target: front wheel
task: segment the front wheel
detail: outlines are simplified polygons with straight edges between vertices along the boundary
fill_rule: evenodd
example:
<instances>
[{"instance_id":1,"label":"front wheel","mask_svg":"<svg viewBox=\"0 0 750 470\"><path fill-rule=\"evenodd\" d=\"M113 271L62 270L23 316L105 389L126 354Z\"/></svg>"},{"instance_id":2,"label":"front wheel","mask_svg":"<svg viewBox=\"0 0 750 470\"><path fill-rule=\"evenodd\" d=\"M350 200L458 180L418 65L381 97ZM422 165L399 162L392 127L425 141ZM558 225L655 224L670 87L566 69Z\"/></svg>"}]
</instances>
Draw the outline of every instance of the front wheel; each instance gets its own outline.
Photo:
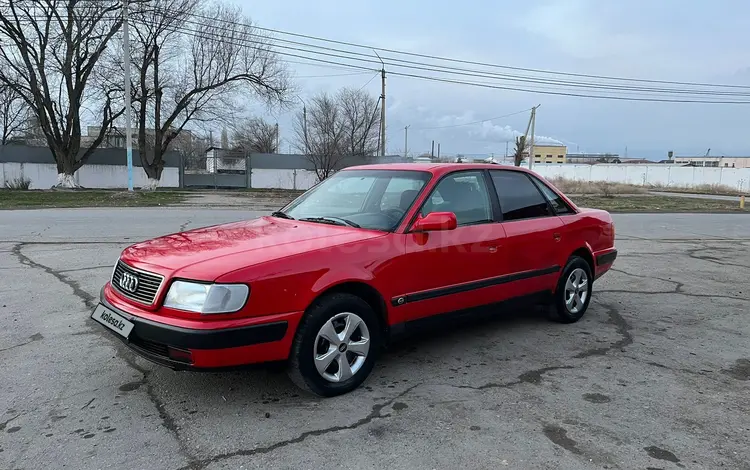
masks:
<instances>
[{"instance_id":1,"label":"front wheel","mask_svg":"<svg viewBox=\"0 0 750 470\"><path fill-rule=\"evenodd\" d=\"M577 256L573 256L569 260L564 269L558 283L555 294L555 319L563 323L574 323L581 319L585 313L589 305L591 299L593 278L591 268L587 261L582 258Z\"/></svg>"},{"instance_id":2,"label":"front wheel","mask_svg":"<svg viewBox=\"0 0 750 470\"><path fill-rule=\"evenodd\" d=\"M355 389L364 381L373 369L376 356L380 346L380 330L376 315L370 306L363 299L350 294L340 293L324 297L316 302L307 312L298 329L290 356L289 375L295 384L316 394L328 397L343 394Z\"/></svg>"}]
</instances>

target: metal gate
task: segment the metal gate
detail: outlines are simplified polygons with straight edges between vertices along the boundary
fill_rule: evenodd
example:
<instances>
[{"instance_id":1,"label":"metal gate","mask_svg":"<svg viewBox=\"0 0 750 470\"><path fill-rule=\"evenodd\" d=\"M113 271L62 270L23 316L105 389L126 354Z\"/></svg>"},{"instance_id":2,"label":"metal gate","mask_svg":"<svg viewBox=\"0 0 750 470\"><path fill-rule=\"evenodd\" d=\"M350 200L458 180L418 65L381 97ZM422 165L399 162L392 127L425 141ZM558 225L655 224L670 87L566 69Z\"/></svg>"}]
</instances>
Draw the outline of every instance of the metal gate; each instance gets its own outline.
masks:
<instances>
[{"instance_id":1,"label":"metal gate","mask_svg":"<svg viewBox=\"0 0 750 470\"><path fill-rule=\"evenodd\" d=\"M250 188L251 171L249 163L249 157L244 152L220 149L211 149L203 156L191 158L186 156L181 159L181 186L187 188L211 188L215 189Z\"/></svg>"}]
</instances>

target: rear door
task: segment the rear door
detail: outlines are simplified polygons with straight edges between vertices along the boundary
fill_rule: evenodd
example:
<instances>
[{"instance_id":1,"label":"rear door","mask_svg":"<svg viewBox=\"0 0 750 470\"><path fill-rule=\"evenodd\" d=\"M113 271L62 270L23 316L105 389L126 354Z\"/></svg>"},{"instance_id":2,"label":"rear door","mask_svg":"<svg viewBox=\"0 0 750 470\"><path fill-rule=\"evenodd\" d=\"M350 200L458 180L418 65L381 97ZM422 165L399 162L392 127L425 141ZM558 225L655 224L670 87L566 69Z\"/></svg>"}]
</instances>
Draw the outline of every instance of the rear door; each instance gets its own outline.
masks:
<instances>
[{"instance_id":1,"label":"rear door","mask_svg":"<svg viewBox=\"0 0 750 470\"><path fill-rule=\"evenodd\" d=\"M506 237L503 252L506 263L513 279L511 284L513 296L526 295L553 289L557 281L560 270L568 255L562 252L564 223L555 213L547 200L525 172L510 170L491 170L490 174L499 202Z\"/></svg>"}]
</instances>

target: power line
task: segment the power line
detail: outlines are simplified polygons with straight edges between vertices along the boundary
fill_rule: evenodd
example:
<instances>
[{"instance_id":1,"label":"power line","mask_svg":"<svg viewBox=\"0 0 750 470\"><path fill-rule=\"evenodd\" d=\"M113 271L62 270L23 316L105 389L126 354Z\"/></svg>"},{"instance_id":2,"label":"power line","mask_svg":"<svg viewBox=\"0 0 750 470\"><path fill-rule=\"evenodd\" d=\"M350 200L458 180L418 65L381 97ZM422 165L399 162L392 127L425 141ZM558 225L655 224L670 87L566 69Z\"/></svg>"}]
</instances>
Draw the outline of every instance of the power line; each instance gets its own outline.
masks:
<instances>
[{"instance_id":1,"label":"power line","mask_svg":"<svg viewBox=\"0 0 750 470\"><path fill-rule=\"evenodd\" d=\"M565 72L510 66L431 55L404 51L344 41L330 39L309 35L253 25L254 29L290 36L303 38L323 42L365 49L436 60L512 70L546 74L620 81L695 86L750 89L748 85L714 84L708 83L634 78L630 77L620 77L601 75ZM193 16L221 23L246 26L242 23L233 22L228 20L218 19L195 13Z\"/></svg>"},{"instance_id":2,"label":"power line","mask_svg":"<svg viewBox=\"0 0 750 470\"><path fill-rule=\"evenodd\" d=\"M513 116L527 112L531 110L531 108L530 108L508 114L491 118L486 119L467 123L443 126L417 128L413 130L431 130L451 128L472 125L500 119L509 117Z\"/></svg>"},{"instance_id":3,"label":"power line","mask_svg":"<svg viewBox=\"0 0 750 470\"><path fill-rule=\"evenodd\" d=\"M373 81L380 73L381 72L378 72L369 79L359 90L360 91L363 89Z\"/></svg>"},{"instance_id":4,"label":"power line","mask_svg":"<svg viewBox=\"0 0 750 470\"><path fill-rule=\"evenodd\" d=\"M609 85L609 86L548 80L530 80L537 87L552 88L553 91L506 86L477 82L472 82L393 71L389 71L394 75L440 82L466 85L520 92L565 96L633 101L720 104L750 104L750 101L737 101L698 99L667 99L655 97L647 93L672 93L703 94L709 97L713 95L750 96L739 92L720 92L689 90L659 89L648 89L640 87L631 87L620 85ZM239 47L246 47L250 44L260 44L276 48L282 48L301 52L369 63L377 63L373 58L367 59L285 46L244 38L237 38L233 41L216 33L192 30L182 27L174 27L173 31L180 31L187 35L198 38L215 37ZM389 67L420 70L436 73L447 73L464 77L475 77L499 80L507 80L496 76L501 74L446 71L429 67L410 66L388 63ZM594 94L566 91L556 83L587 88L598 88L630 94L645 93L645 97ZM343 67L371 71L376 69L362 66L274 50L276 54ZM219 20L221 22L246 27L245 24ZM183 22L204 26L202 23L187 20ZM368 55L344 50L345 54ZM195 16L212 20L216 19L199 15ZM437 66L437 67L455 69L454 67ZM598 89L588 93L599 93ZM692 84L691 85L704 86L704 84Z\"/></svg>"},{"instance_id":5,"label":"power line","mask_svg":"<svg viewBox=\"0 0 750 470\"><path fill-rule=\"evenodd\" d=\"M319 75L296 76L294 77L297 78L327 78L334 77L353 76L357 76L369 73L364 71L362 72L357 72L337 74Z\"/></svg>"},{"instance_id":6,"label":"power line","mask_svg":"<svg viewBox=\"0 0 750 470\"><path fill-rule=\"evenodd\" d=\"M523 92L564 96L591 98L608 99L628 101L662 102L683 103L725 104L750 104L750 101L714 101L673 99L645 98L625 97L617 96L591 95L562 92L542 91L500 86L484 83L470 82L432 77L396 72L388 72L392 75L395 75L447 83L461 84L486 88L506 90Z\"/></svg>"},{"instance_id":7,"label":"power line","mask_svg":"<svg viewBox=\"0 0 750 470\"><path fill-rule=\"evenodd\" d=\"M561 85L584 88L590 88L620 91L638 91L646 93L665 93L709 95L744 96L750 96L750 93L722 91L666 88L658 88L630 85L620 85L584 82L513 75L433 64L429 64L390 57L385 57L383 61L392 61L416 66L406 66L389 62L385 65L421 70L465 76L548 85ZM376 64L379 63L369 54L339 49L283 39L273 38L272 41L305 46L323 50L347 54L347 56L275 44L272 46L291 50ZM683 82L692 86L724 87L724 85L715 85ZM184 23L190 23L201 27L204 23L185 19ZM243 39L249 43L267 44L267 42L248 39ZM223 20L221 22L238 26L243 24ZM255 34L249 33L248 36L255 36L268 40L268 38ZM193 15L199 18L213 19L204 15ZM750 87L736 86L732 85L733 88L750 89ZM263 30L265 29L254 25L253 28ZM672 82L677 85L682 82ZM211 34L203 31L202 34ZM229 31L225 27L224 31Z\"/></svg>"},{"instance_id":8,"label":"power line","mask_svg":"<svg viewBox=\"0 0 750 470\"><path fill-rule=\"evenodd\" d=\"M450 79L392 71L387 73L394 75L440 82L474 86L486 88L529 93L535 93L551 95L603 99L610 99L626 101L677 103L729 104L750 104L750 101L728 101L688 99L671 99L652 97L636 97L609 95L596 95L563 91L552 91L521 88L484 83ZM278 54L304 58L311 60L367 70L373 70L366 67L305 56L284 52L274 51ZM335 54L312 52L317 54L352 60L358 60L370 63L375 61L342 56ZM200 33L184 29L183 34L198 38L212 35L212 33ZM238 43L221 38L229 43L240 47L247 46L247 43ZM432 71L440 73L441 71L427 68L415 67L407 67L422 70ZM462 76L475 76L475 74L462 74ZM630 90L619 90L624 93ZM399 66L394 63L390 66ZM302 52L311 52L304 50Z\"/></svg>"}]
</instances>

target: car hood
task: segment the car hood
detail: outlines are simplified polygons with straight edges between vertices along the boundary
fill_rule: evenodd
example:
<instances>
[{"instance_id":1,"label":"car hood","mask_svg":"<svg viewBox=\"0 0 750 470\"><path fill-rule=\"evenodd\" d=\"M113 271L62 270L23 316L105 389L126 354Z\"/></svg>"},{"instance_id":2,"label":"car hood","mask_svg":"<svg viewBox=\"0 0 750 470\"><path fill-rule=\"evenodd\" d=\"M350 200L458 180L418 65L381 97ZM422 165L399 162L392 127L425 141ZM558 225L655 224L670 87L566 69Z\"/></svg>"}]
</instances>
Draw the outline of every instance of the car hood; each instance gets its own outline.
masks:
<instances>
[{"instance_id":1,"label":"car hood","mask_svg":"<svg viewBox=\"0 0 750 470\"><path fill-rule=\"evenodd\" d=\"M327 248L385 235L381 232L347 227L269 217L263 217L256 219L213 226L164 236L133 245L125 249L121 255L122 261L135 268L158 273L166 276L208 281L212 281L225 274L242 268L309 251Z\"/></svg>"}]
</instances>

